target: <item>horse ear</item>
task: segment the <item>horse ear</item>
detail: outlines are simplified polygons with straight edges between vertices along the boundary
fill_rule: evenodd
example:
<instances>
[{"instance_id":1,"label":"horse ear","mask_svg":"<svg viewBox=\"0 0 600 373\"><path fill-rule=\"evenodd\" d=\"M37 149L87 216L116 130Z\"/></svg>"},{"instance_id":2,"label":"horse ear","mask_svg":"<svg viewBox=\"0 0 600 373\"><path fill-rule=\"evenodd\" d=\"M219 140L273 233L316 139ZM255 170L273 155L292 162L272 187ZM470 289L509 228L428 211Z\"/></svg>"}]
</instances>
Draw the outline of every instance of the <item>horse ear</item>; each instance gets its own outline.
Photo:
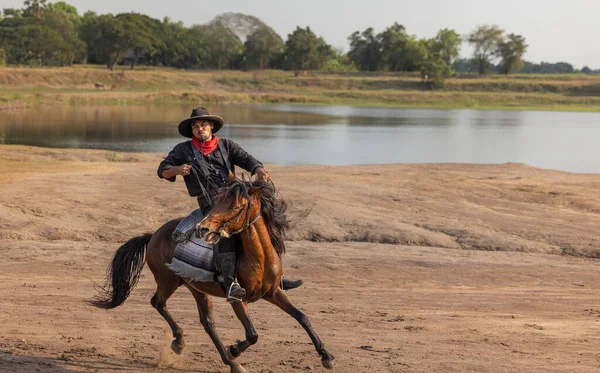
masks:
<instances>
[{"instance_id":1,"label":"horse ear","mask_svg":"<svg viewBox=\"0 0 600 373\"><path fill-rule=\"evenodd\" d=\"M237 180L234 174L230 171L229 170L228 177L228 181L231 183L235 182Z\"/></svg>"}]
</instances>

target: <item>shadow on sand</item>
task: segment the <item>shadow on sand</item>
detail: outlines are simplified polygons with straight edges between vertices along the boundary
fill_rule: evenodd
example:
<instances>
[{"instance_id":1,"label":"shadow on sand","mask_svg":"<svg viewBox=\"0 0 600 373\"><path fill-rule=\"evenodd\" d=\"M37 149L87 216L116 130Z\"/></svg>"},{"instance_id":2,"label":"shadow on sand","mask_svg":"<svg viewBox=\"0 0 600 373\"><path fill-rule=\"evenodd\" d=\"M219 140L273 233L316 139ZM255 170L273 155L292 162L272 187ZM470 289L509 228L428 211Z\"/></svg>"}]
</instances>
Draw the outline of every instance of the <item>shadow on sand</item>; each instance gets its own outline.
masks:
<instances>
[{"instance_id":1,"label":"shadow on sand","mask_svg":"<svg viewBox=\"0 0 600 373\"><path fill-rule=\"evenodd\" d=\"M156 363L129 359L123 359L112 356L104 356L100 357L96 360L73 358L55 358L12 354L4 351L0 351L0 372L5 373L27 373L31 372L46 373L76 373L99 372L153 372L158 370ZM159 370L162 372L185 372L208 373L216 373L213 371L201 371L193 369L167 368Z\"/></svg>"}]
</instances>

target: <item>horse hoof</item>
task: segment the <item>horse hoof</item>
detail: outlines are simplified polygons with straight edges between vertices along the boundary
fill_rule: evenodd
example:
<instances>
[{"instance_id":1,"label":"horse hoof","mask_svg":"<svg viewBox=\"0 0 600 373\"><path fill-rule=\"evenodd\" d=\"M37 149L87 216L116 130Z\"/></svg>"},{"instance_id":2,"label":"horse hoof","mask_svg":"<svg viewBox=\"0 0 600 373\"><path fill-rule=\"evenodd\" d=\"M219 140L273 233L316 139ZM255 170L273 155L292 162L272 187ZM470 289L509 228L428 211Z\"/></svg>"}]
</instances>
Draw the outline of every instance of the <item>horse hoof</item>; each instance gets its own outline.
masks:
<instances>
[{"instance_id":1,"label":"horse hoof","mask_svg":"<svg viewBox=\"0 0 600 373\"><path fill-rule=\"evenodd\" d=\"M177 341L174 341L171 343L171 347L172 351L179 355L183 352L184 345L182 344L177 343Z\"/></svg>"},{"instance_id":2,"label":"horse hoof","mask_svg":"<svg viewBox=\"0 0 600 373\"><path fill-rule=\"evenodd\" d=\"M323 367L330 370L333 370L335 364L333 358L329 359L323 359L322 362Z\"/></svg>"},{"instance_id":3,"label":"horse hoof","mask_svg":"<svg viewBox=\"0 0 600 373\"><path fill-rule=\"evenodd\" d=\"M231 367L231 373L247 373L247 370L243 367L240 365L238 364Z\"/></svg>"},{"instance_id":4,"label":"horse hoof","mask_svg":"<svg viewBox=\"0 0 600 373\"><path fill-rule=\"evenodd\" d=\"M231 361L235 360L238 356L234 356L232 352L231 353L232 346L229 346L226 350L226 357Z\"/></svg>"}]
</instances>

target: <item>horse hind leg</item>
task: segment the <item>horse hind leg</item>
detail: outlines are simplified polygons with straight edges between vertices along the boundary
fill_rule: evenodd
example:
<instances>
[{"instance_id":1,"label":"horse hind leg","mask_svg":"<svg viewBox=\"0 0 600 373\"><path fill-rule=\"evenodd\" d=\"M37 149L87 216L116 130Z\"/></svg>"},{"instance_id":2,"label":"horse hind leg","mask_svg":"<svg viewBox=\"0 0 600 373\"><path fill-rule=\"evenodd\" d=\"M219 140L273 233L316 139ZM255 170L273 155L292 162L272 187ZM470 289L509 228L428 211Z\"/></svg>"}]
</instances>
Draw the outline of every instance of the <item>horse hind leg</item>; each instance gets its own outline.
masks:
<instances>
[{"instance_id":1,"label":"horse hind leg","mask_svg":"<svg viewBox=\"0 0 600 373\"><path fill-rule=\"evenodd\" d=\"M273 294L265 298L266 300L275 305L298 321L308 334L317 352L321 357L322 365L326 368L332 370L334 366L334 356L332 355L326 350L324 345L316 333L313 329L307 316L294 306L284 292L279 287Z\"/></svg>"},{"instance_id":2,"label":"horse hind leg","mask_svg":"<svg viewBox=\"0 0 600 373\"><path fill-rule=\"evenodd\" d=\"M158 288L151 300L151 304L168 323L171 328L174 339L171 344L171 348L176 354L181 354L185 345L183 337L183 331L175 321L169 312L166 306L166 302L179 286L178 284L170 284L166 286L158 286Z\"/></svg>"},{"instance_id":3,"label":"horse hind leg","mask_svg":"<svg viewBox=\"0 0 600 373\"><path fill-rule=\"evenodd\" d=\"M227 350L228 357L233 360L241 355L246 349L252 345L256 344L258 340L258 334L254 328L253 324L250 318L248 310L248 306L246 302L234 302L232 306L236 315L241 322L244 327L246 339L242 341L238 341L233 345L229 346Z\"/></svg>"}]
</instances>

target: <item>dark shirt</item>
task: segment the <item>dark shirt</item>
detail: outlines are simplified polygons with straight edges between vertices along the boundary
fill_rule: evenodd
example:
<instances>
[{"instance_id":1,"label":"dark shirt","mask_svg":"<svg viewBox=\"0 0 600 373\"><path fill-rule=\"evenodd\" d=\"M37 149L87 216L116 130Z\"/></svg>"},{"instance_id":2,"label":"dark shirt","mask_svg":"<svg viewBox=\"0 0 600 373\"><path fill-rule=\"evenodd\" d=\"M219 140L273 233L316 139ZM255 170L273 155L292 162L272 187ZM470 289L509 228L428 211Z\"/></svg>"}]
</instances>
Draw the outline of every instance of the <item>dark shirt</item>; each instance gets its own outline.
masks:
<instances>
[{"instance_id":1,"label":"dark shirt","mask_svg":"<svg viewBox=\"0 0 600 373\"><path fill-rule=\"evenodd\" d=\"M245 151L236 143L228 139L219 138L219 142L223 144L218 146L214 151L207 155L205 155L200 152L194 152L193 148L194 146L191 141L187 141L177 144L167 156L160 164L157 171L159 177L163 179L162 173L165 169L174 166L180 166L187 163L191 163L196 171L184 176L184 180L190 196L203 198L203 193L199 181L205 187L212 199L222 187L227 186L229 169L235 175L235 166L238 166L247 171L253 174L258 167L263 167L262 163L257 160ZM172 182L176 181L176 176L166 179ZM197 159L196 154L200 155L201 159ZM221 154L221 145L223 150L223 154ZM209 174L205 175L204 169ZM227 159L223 159L224 154Z\"/></svg>"}]
</instances>

